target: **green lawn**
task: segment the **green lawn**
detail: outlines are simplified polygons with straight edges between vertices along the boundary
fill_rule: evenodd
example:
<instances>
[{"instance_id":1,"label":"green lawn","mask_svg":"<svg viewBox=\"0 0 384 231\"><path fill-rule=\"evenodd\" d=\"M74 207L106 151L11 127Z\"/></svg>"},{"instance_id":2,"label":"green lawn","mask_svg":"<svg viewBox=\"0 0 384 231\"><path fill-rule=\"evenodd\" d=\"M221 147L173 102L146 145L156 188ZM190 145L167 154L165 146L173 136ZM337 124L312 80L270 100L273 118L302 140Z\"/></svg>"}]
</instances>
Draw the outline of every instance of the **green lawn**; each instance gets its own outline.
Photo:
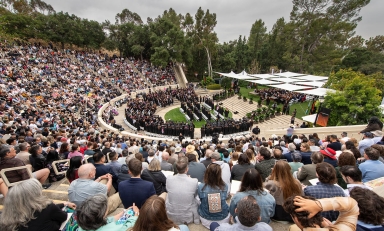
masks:
<instances>
[{"instance_id":1,"label":"green lawn","mask_svg":"<svg viewBox=\"0 0 384 231\"><path fill-rule=\"evenodd\" d=\"M180 112L179 108L176 108L169 111L165 114L165 120L169 120L179 122L187 122L184 116L185 115ZM193 121L194 124L196 128L200 128L207 123L203 120L201 121ZM230 118L232 118L232 112L230 112L229 115Z\"/></svg>"},{"instance_id":2,"label":"green lawn","mask_svg":"<svg viewBox=\"0 0 384 231\"><path fill-rule=\"evenodd\" d=\"M302 119L303 116L308 115L308 112L307 114L305 113L307 109L309 110L311 104L309 104L309 102L304 102L302 103L296 103L291 105L290 109L290 113L292 113L294 110L295 108L297 111L296 118ZM258 104L257 103L260 97L258 96L251 95L248 93L254 91L254 89L249 89L245 87L241 87L240 90L242 97L251 98L252 96L254 103ZM270 87L264 86L260 86L259 84L258 88L261 89L265 88L269 88ZM278 104L278 107L282 108L283 105L282 104ZM265 105L265 101L263 101L264 106ZM272 101L271 104L273 104Z\"/></svg>"}]
</instances>

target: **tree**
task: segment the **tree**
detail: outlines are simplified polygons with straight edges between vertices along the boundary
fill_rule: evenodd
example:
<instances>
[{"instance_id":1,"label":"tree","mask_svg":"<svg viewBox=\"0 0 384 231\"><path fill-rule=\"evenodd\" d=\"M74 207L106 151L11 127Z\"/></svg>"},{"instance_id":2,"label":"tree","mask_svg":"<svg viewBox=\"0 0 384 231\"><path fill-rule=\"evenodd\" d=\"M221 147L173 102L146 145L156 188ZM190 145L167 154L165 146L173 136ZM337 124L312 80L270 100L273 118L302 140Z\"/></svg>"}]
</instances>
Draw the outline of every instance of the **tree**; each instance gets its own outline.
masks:
<instances>
[{"instance_id":1,"label":"tree","mask_svg":"<svg viewBox=\"0 0 384 231\"><path fill-rule=\"evenodd\" d=\"M296 39L296 45L300 48L295 52L299 56L300 72L308 71L309 69L316 70L318 65L322 68L327 67L329 68L338 63L343 54L341 49L349 38L353 36L357 23L362 20L359 16L359 11L371 1L369 0L357 0L351 1L329 0L293 0L293 9L291 13L291 21L295 26L294 35Z\"/></svg>"},{"instance_id":2,"label":"tree","mask_svg":"<svg viewBox=\"0 0 384 231\"><path fill-rule=\"evenodd\" d=\"M336 93L328 93L325 98L324 106L332 111L327 125L334 126L347 125L366 124L371 116L376 116L380 117L381 113L378 107L381 101L381 91L376 86L375 80L366 76L361 73L343 69L335 73L331 74L330 78L327 84L337 91Z\"/></svg>"},{"instance_id":3,"label":"tree","mask_svg":"<svg viewBox=\"0 0 384 231\"><path fill-rule=\"evenodd\" d=\"M264 22L260 19L256 21L255 22L252 26L248 40L249 54L251 58L252 62L251 63L252 67L250 68L253 70L260 70L259 64L263 57L262 56L262 50L263 46L266 41L267 35L266 33L267 29Z\"/></svg>"},{"instance_id":4,"label":"tree","mask_svg":"<svg viewBox=\"0 0 384 231\"><path fill-rule=\"evenodd\" d=\"M372 38L372 36L367 42L366 40L367 49L376 52L384 52L384 35L379 35L377 36Z\"/></svg>"}]
</instances>

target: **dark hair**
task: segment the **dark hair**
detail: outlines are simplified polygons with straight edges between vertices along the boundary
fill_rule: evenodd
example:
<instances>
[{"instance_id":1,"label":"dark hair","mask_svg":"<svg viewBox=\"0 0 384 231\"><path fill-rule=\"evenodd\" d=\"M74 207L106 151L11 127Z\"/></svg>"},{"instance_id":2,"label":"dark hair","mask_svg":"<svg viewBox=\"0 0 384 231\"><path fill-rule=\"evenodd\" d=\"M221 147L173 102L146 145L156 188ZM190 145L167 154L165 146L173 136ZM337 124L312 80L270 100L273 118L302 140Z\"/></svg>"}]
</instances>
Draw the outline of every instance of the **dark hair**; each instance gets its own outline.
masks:
<instances>
[{"instance_id":1,"label":"dark hair","mask_svg":"<svg viewBox=\"0 0 384 231\"><path fill-rule=\"evenodd\" d=\"M38 153L38 150L42 147L38 145L33 145L29 150L29 154L30 152L33 157L37 157Z\"/></svg>"},{"instance_id":2,"label":"dark hair","mask_svg":"<svg viewBox=\"0 0 384 231\"><path fill-rule=\"evenodd\" d=\"M349 152L342 152L339 157L338 160L338 166L340 167L348 165L354 165L352 166L356 165L356 160L353 154Z\"/></svg>"},{"instance_id":3,"label":"dark hair","mask_svg":"<svg viewBox=\"0 0 384 231\"><path fill-rule=\"evenodd\" d=\"M142 154L140 153L136 153L135 156L135 158L142 162L144 162L145 161Z\"/></svg>"},{"instance_id":4,"label":"dark hair","mask_svg":"<svg viewBox=\"0 0 384 231\"><path fill-rule=\"evenodd\" d=\"M368 189L360 187L354 187L350 192L350 197L356 200L358 204L359 210L358 220L362 221L368 224L379 225L384 225L384 198L379 196L374 192Z\"/></svg>"},{"instance_id":5,"label":"dark hair","mask_svg":"<svg viewBox=\"0 0 384 231\"><path fill-rule=\"evenodd\" d=\"M292 197L287 198L284 203L283 206L284 210L289 214L294 217L296 217L303 227L315 227L315 225L317 225L321 226L322 221L323 223L323 218L320 212L311 218L308 218L309 214L310 213L308 211L298 212L295 211L300 207L295 205L294 206L294 202L295 196L290 196ZM315 198L307 196L300 196L305 199L316 200Z\"/></svg>"},{"instance_id":6,"label":"dark hair","mask_svg":"<svg viewBox=\"0 0 384 231\"><path fill-rule=\"evenodd\" d=\"M72 152L77 150L79 146L79 144L78 143L74 143L71 148Z\"/></svg>"},{"instance_id":7,"label":"dark hair","mask_svg":"<svg viewBox=\"0 0 384 231\"><path fill-rule=\"evenodd\" d=\"M260 217L260 208L256 200L253 196L249 195L241 199L237 204L237 210L238 218L241 224L247 227L251 227L253 226L259 221Z\"/></svg>"},{"instance_id":8,"label":"dark hair","mask_svg":"<svg viewBox=\"0 0 384 231\"><path fill-rule=\"evenodd\" d=\"M62 145L60 147L59 153L61 154L67 152L68 150L69 144L67 143L62 143Z\"/></svg>"},{"instance_id":9,"label":"dark hair","mask_svg":"<svg viewBox=\"0 0 384 231\"><path fill-rule=\"evenodd\" d=\"M155 195L153 195L147 199L142 207L141 206L140 213L144 214L139 216L132 229L132 231L155 230L166 231L172 228L172 227L179 228L173 221L169 219L166 212L166 208L164 199Z\"/></svg>"},{"instance_id":10,"label":"dark hair","mask_svg":"<svg viewBox=\"0 0 384 231\"><path fill-rule=\"evenodd\" d=\"M372 117L371 117L368 124L378 124L380 128L381 131L383 128L383 124L378 117L374 116Z\"/></svg>"},{"instance_id":11,"label":"dark hair","mask_svg":"<svg viewBox=\"0 0 384 231\"><path fill-rule=\"evenodd\" d=\"M142 168L142 162L139 160L134 158L130 160L128 164L128 168L130 172L131 172L133 177L139 176L141 172Z\"/></svg>"},{"instance_id":12,"label":"dark hair","mask_svg":"<svg viewBox=\"0 0 384 231\"><path fill-rule=\"evenodd\" d=\"M58 152L55 150L50 150L47 155L46 157L46 161L49 163L50 163L54 161L56 161L60 159L59 156Z\"/></svg>"},{"instance_id":13,"label":"dark hair","mask_svg":"<svg viewBox=\"0 0 384 231\"><path fill-rule=\"evenodd\" d=\"M96 152L93 156L93 159L95 163L100 162L100 161L104 156L104 154L100 152Z\"/></svg>"},{"instance_id":14,"label":"dark hair","mask_svg":"<svg viewBox=\"0 0 384 231\"><path fill-rule=\"evenodd\" d=\"M337 182L336 171L334 167L330 164L326 162L321 162L323 163L318 163L316 166L316 172L318 176L319 181L322 183L330 184L334 184Z\"/></svg>"},{"instance_id":15,"label":"dark hair","mask_svg":"<svg viewBox=\"0 0 384 231\"><path fill-rule=\"evenodd\" d=\"M378 160L380 156L379 151L376 149L371 147L367 147L369 148L364 149L364 153L367 155L370 160Z\"/></svg>"},{"instance_id":16,"label":"dark hair","mask_svg":"<svg viewBox=\"0 0 384 231\"><path fill-rule=\"evenodd\" d=\"M357 159L361 157L361 153L359 151L356 147L354 143L351 141L346 141L345 144L346 149L351 151L353 154L356 160Z\"/></svg>"},{"instance_id":17,"label":"dark hair","mask_svg":"<svg viewBox=\"0 0 384 231\"><path fill-rule=\"evenodd\" d=\"M10 146L8 145L2 145L0 149L0 158L4 158L10 151Z\"/></svg>"},{"instance_id":18,"label":"dark hair","mask_svg":"<svg viewBox=\"0 0 384 231\"><path fill-rule=\"evenodd\" d=\"M261 175L256 169L252 168L250 169L248 169L244 174L241 180L241 184L240 187L239 192L243 192L247 191L254 190L261 194L264 192L263 187L263 181Z\"/></svg>"},{"instance_id":19,"label":"dark hair","mask_svg":"<svg viewBox=\"0 0 384 231\"><path fill-rule=\"evenodd\" d=\"M362 173L360 169L356 166L350 166L347 165L340 167L340 173L346 177L348 177L352 178L353 181L357 182L361 182L362 180Z\"/></svg>"},{"instance_id":20,"label":"dark hair","mask_svg":"<svg viewBox=\"0 0 384 231\"><path fill-rule=\"evenodd\" d=\"M76 180L75 179L75 172L82 164L82 157L80 156L75 156L71 158L70 161L69 167L66 173L66 178L70 181Z\"/></svg>"},{"instance_id":21,"label":"dark hair","mask_svg":"<svg viewBox=\"0 0 384 231\"><path fill-rule=\"evenodd\" d=\"M107 155L109 155L109 159L112 160L117 156L117 153L113 151L114 152L111 152Z\"/></svg>"},{"instance_id":22,"label":"dark hair","mask_svg":"<svg viewBox=\"0 0 384 231\"><path fill-rule=\"evenodd\" d=\"M222 190L225 188L225 184L223 180L222 181L221 171L222 173L221 166L215 163L211 163L207 168L204 175L204 181L205 185L202 189L203 191L206 186L210 186L212 188L216 188Z\"/></svg>"},{"instance_id":23,"label":"dark hair","mask_svg":"<svg viewBox=\"0 0 384 231\"><path fill-rule=\"evenodd\" d=\"M260 147L259 151L260 155L264 157L265 160L269 160L271 158L271 154L269 150L268 149L264 147Z\"/></svg>"},{"instance_id":24,"label":"dark hair","mask_svg":"<svg viewBox=\"0 0 384 231\"><path fill-rule=\"evenodd\" d=\"M250 165L250 161L247 155L245 154L241 154L238 158L238 164L241 165L246 164Z\"/></svg>"}]
</instances>

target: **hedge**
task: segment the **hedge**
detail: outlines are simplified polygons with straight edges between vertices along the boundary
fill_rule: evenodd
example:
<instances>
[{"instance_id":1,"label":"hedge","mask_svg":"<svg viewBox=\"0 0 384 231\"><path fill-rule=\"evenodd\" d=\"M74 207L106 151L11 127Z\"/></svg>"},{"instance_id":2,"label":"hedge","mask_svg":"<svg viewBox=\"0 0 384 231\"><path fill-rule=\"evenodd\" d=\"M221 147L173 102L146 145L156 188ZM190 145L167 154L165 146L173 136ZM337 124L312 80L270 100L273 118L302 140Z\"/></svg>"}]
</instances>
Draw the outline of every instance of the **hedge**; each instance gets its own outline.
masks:
<instances>
[{"instance_id":1,"label":"hedge","mask_svg":"<svg viewBox=\"0 0 384 231\"><path fill-rule=\"evenodd\" d=\"M208 85L207 88L207 89L212 90L217 90L221 89L221 85L219 84L210 84L212 85Z\"/></svg>"}]
</instances>

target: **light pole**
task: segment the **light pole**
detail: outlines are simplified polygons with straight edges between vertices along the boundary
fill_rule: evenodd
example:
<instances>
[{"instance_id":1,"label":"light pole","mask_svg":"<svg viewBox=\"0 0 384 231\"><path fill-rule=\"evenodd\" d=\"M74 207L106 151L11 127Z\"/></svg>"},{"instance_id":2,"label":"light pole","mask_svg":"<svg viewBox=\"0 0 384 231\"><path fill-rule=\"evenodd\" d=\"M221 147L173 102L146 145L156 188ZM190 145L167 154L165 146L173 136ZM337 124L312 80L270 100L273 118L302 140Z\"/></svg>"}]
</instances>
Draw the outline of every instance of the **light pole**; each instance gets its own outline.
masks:
<instances>
[{"instance_id":1,"label":"light pole","mask_svg":"<svg viewBox=\"0 0 384 231\"><path fill-rule=\"evenodd\" d=\"M318 116L320 112L323 101L324 103L324 98L319 98L320 106L319 104L319 109L318 109L314 123L314 127L316 127L317 119L318 121Z\"/></svg>"}]
</instances>

